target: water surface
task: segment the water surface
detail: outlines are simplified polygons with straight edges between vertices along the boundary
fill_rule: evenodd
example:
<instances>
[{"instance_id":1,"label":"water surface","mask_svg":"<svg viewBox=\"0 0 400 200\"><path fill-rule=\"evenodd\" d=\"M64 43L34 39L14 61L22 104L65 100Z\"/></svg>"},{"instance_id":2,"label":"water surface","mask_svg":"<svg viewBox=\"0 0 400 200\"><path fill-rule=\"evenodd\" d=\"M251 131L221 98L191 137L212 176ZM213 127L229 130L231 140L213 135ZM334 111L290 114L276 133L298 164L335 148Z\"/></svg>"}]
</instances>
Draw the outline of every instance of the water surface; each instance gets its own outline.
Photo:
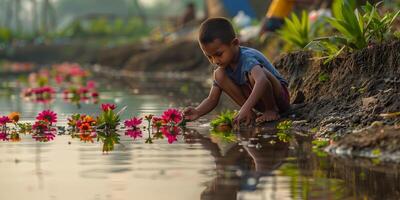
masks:
<instances>
[{"instance_id":1,"label":"water surface","mask_svg":"<svg viewBox=\"0 0 400 200\"><path fill-rule=\"evenodd\" d=\"M43 143L35 142L28 134L18 143L0 142L0 199L29 199L33 200L54 199L96 199L100 200L113 199L117 200L134 199L169 199L173 200L204 199L261 199L281 200L291 199L400 199L400 166L391 164L384 164L376 160L365 160L346 158L331 157L321 152L314 152L308 138L296 138L287 143L280 141L275 135L275 131L271 128L243 131L237 134L225 135L210 133L209 127L200 125L217 112L198 123L194 123L187 132L179 137L177 142L170 144L165 140L154 140L154 144L145 144L145 138L134 140L121 134L121 144L116 144L114 151L104 154L100 143L83 143L66 135L57 136L54 141ZM196 82L180 81L176 82L144 79L139 81L114 80L105 82L101 92L101 102L115 103L121 106L128 106L121 119L125 119L133 115L152 114L158 115L170 107L179 107L198 101L207 94L207 88ZM33 104L19 99L17 91L2 87L0 95L0 114L7 114L13 110L23 113L22 120L33 120L37 113L44 109L52 109L59 114L59 125L65 124L67 116L74 113L98 114L100 105L84 104L81 109L58 98L50 105ZM219 106L218 111L224 108L224 104Z\"/></svg>"}]
</instances>

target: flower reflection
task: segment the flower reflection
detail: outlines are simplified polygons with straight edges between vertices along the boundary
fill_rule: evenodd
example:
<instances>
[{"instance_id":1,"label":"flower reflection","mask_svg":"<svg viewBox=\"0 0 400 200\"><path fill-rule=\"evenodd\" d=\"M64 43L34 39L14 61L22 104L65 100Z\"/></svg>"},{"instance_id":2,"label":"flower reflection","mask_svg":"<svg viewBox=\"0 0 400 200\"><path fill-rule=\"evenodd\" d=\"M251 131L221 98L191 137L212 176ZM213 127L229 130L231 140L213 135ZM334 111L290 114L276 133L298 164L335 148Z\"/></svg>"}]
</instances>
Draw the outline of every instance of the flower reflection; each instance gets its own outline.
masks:
<instances>
[{"instance_id":1,"label":"flower reflection","mask_svg":"<svg viewBox=\"0 0 400 200\"><path fill-rule=\"evenodd\" d=\"M127 130L125 131L125 135L126 135L134 139L139 138L143 137L142 136L142 131L139 129L134 129L132 130Z\"/></svg>"}]
</instances>

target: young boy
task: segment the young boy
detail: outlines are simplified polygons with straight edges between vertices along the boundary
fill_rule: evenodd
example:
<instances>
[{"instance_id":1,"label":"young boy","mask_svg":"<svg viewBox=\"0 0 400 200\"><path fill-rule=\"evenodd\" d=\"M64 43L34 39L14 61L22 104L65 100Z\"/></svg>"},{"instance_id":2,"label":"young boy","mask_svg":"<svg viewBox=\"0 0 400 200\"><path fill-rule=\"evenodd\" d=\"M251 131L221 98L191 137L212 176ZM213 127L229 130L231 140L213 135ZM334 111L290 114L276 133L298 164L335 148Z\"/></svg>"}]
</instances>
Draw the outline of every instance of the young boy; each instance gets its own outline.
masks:
<instances>
[{"instance_id":1,"label":"young boy","mask_svg":"<svg viewBox=\"0 0 400 200\"><path fill-rule=\"evenodd\" d=\"M279 119L279 113L288 110L290 106L289 99L289 95L287 87L288 83L279 73L262 53L254 49L241 46L230 22L224 18L211 18L201 24L198 40L202 51L211 63L218 66L214 73L214 83L207 98L202 101L196 108L189 107L184 110L185 118L189 120L195 120L213 110L218 104L221 93L224 92L238 104L241 108L235 119L235 123L243 122L247 125L256 118L253 108L263 113L260 117L257 118L257 122L271 121Z\"/></svg>"}]
</instances>

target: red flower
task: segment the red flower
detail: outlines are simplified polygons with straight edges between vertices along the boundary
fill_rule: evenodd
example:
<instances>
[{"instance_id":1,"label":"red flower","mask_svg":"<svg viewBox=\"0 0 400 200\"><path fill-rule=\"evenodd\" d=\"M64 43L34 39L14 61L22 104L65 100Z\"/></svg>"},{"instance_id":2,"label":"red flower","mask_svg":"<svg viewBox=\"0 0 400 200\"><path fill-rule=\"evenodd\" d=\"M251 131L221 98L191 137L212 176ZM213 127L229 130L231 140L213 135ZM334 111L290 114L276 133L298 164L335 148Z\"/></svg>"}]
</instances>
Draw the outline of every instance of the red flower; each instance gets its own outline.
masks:
<instances>
[{"instance_id":1,"label":"red flower","mask_svg":"<svg viewBox=\"0 0 400 200\"><path fill-rule=\"evenodd\" d=\"M38 114L39 115L35 118L38 120L42 120L46 121L50 123L50 125L53 123L57 122L57 114L50 110L45 110Z\"/></svg>"},{"instance_id":2,"label":"red flower","mask_svg":"<svg viewBox=\"0 0 400 200\"><path fill-rule=\"evenodd\" d=\"M58 85L62 83L64 79L63 76L59 75L56 75L55 78L55 80Z\"/></svg>"},{"instance_id":3,"label":"red flower","mask_svg":"<svg viewBox=\"0 0 400 200\"><path fill-rule=\"evenodd\" d=\"M169 122L173 122L177 124L178 123L183 119L182 114L179 110L175 109L169 109L165 111L162 116L161 116L164 121Z\"/></svg>"},{"instance_id":4,"label":"red flower","mask_svg":"<svg viewBox=\"0 0 400 200\"><path fill-rule=\"evenodd\" d=\"M7 135L7 133L5 132L0 132L0 140L5 141L7 141L8 140Z\"/></svg>"},{"instance_id":5,"label":"red flower","mask_svg":"<svg viewBox=\"0 0 400 200\"><path fill-rule=\"evenodd\" d=\"M80 130L84 132L90 130L91 128L90 124L88 123L84 123L80 125L79 128Z\"/></svg>"},{"instance_id":6,"label":"red flower","mask_svg":"<svg viewBox=\"0 0 400 200\"><path fill-rule=\"evenodd\" d=\"M134 117L130 119L125 121L124 123L127 128L131 128L139 126L142 122L142 118L138 118Z\"/></svg>"},{"instance_id":7,"label":"red flower","mask_svg":"<svg viewBox=\"0 0 400 200\"><path fill-rule=\"evenodd\" d=\"M95 142L93 140L93 138L96 136L91 134L91 133L83 133L79 135L81 141L84 141L85 143L87 142L91 142L91 143Z\"/></svg>"},{"instance_id":8,"label":"red flower","mask_svg":"<svg viewBox=\"0 0 400 200\"><path fill-rule=\"evenodd\" d=\"M80 89L79 87L78 93L81 94L87 94L89 91L89 89L85 87L81 87Z\"/></svg>"},{"instance_id":9,"label":"red flower","mask_svg":"<svg viewBox=\"0 0 400 200\"><path fill-rule=\"evenodd\" d=\"M86 87L90 89L94 89L96 86L96 82L91 80L92 81L87 81L87 83Z\"/></svg>"},{"instance_id":10,"label":"red flower","mask_svg":"<svg viewBox=\"0 0 400 200\"><path fill-rule=\"evenodd\" d=\"M97 98L99 96L98 92L92 92L91 96L94 98Z\"/></svg>"},{"instance_id":11,"label":"red flower","mask_svg":"<svg viewBox=\"0 0 400 200\"><path fill-rule=\"evenodd\" d=\"M109 103L105 104L102 104L101 106L103 111L113 110L117 107L113 104L107 104Z\"/></svg>"},{"instance_id":12,"label":"red flower","mask_svg":"<svg viewBox=\"0 0 400 200\"><path fill-rule=\"evenodd\" d=\"M139 129L136 129L132 130L128 130L125 132L125 136L126 135L130 137L135 139L137 138L141 138L142 136L142 131Z\"/></svg>"},{"instance_id":13,"label":"red flower","mask_svg":"<svg viewBox=\"0 0 400 200\"><path fill-rule=\"evenodd\" d=\"M177 135L170 135L168 136L167 137L169 145L170 144L176 141L177 141Z\"/></svg>"},{"instance_id":14,"label":"red flower","mask_svg":"<svg viewBox=\"0 0 400 200\"><path fill-rule=\"evenodd\" d=\"M161 129L162 134L166 137L167 137L168 141L169 144L170 142L170 144L174 142L175 141L177 141L177 137L180 131L180 129L178 127L174 126L163 126Z\"/></svg>"},{"instance_id":15,"label":"red flower","mask_svg":"<svg viewBox=\"0 0 400 200\"><path fill-rule=\"evenodd\" d=\"M11 121L9 117L7 116L3 116L1 117L0 118L0 125L6 125L6 123L11 123Z\"/></svg>"},{"instance_id":16,"label":"red flower","mask_svg":"<svg viewBox=\"0 0 400 200\"><path fill-rule=\"evenodd\" d=\"M152 126L155 127L159 128L160 127L164 124L165 124L165 122L162 118L158 117L153 117L152 120Z\"/></svg>"},{"instance_id":17,"label":"red flower","mask_svg":"<svg viewBox=\"0 0 400 200\"><path fill-rule=\"evenodd\" d=\"M51 93L55 93L55 92L54 88L53 88L49 86L45 86L41 88L41 90L44 94L44 92Z\"/></svg>"},{"instance_id":18,"label":"red flower","mask_svg":"<svg viewBox=\"0 0 400 200\"><path fill-rule=\"evenodd\" d=\"M32 126L32 129L38 131L36 132L41 132L49 130L48 129L48 122L44 120L38 120L40 121L36 121Z\"/></svg>"}]
</instances>

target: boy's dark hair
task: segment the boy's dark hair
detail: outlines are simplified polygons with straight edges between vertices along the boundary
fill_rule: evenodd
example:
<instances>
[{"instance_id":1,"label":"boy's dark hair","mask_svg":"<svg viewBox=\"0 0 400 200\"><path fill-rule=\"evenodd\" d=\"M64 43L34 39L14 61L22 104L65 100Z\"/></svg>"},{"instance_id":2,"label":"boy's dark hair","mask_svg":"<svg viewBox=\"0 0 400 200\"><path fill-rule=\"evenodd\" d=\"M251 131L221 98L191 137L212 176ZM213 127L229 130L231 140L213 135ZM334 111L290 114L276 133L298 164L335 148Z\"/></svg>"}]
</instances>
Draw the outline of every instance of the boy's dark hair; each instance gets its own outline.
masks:
<instances>
[{"instance_id":1,"label":"boy's dark hair","mask_svg":"<svg viewBox=\"0 0 400 200\"><path fill-rule=\"evenodd\" d=\"M201 24L199 34L199 38L198 38L200 43L205 44L213 42L216 39L220 39L222 43L227 44L231 43L231 42L236 36L235 32L231 23L228 19L221 17L217 17L219 18L210 18L205 21Z\"/></svg>"}]
</instances>

